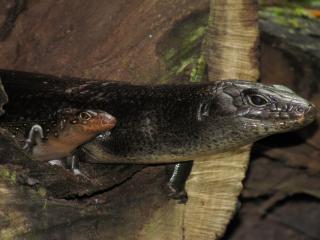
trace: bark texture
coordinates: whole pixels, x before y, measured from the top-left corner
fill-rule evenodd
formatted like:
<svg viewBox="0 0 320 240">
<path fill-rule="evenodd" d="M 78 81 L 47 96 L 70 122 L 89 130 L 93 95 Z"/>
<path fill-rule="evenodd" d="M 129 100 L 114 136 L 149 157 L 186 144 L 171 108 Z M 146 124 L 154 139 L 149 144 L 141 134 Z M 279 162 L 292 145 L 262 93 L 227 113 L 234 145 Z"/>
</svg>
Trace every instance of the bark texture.
<svg viewBox="0 0 320 240">
<path fill-rule="evenodd" d="M 216 1 L 212 0 L 210 7 L 211 11 L 209 19 L 209 23 L 208 32 L 206 40 L 207 58 L 209 66 L 209 78 L 212 82 L 213 80 L 234 79 L 243 79 L 256 81 L 259 76 L 259 68 L 257 54 L 257 49 L 259 40 L 258 19 L 258 6 L 257 1 L 253 0 L 235 1 L 237 0 Z"/>
<path fill-rule="evenodd" d="M 257 46 L 259 37 L 258 26 L 258 21 L 257 2 L 253 0 L 246 0 L 242 1 L 232 0 L 211 0 L 208 30 L 206 36 L 203 50 L 207 60 L 209 81 L 228 79 L 243 79 L 255 81 L 259 78 L 259 72 L 257 54 Z M 203 211 L 199 209 L 197 220 L 192 224 L 194 225 L 191 239 L 216 239 L 222 236 L 226 229 L 227 225 L 235 212 L 238 201 L 238 197 L 242 189 L 242 182 L 244 178 L 249 160 L 250 146 L 239 151 L 237 150 L 225 153 L 220 156 L 211 156 L 203 161 L 195 162 L 193 167 L 192 176 L 199 176 L 195 179 L 191 177 L 188 186 L 193 183 L 197 183 L 198 194 L 195 199 L 204 205 Z"/>
</svg>

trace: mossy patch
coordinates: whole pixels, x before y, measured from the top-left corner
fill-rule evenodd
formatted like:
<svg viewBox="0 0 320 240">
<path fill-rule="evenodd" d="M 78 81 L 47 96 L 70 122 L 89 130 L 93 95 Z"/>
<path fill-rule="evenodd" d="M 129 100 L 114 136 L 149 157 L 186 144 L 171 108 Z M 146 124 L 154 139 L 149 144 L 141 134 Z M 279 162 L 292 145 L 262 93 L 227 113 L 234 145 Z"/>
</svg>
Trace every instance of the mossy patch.
<svg viewBox="0 0 320 240">
<path fill-rule="evenodd" d="M 207 63 L 205 59 L 204 55 L 200 55 L 200 57 L 198 58 L 196 66 L 192 69 L 190 76 L 190 82 L 202 82 L 206 80 L 207 78 Z"/>
<path fill-rule="evenodd" d="M 2 217 L 1 221 L 4 225 L 2 227 L 0 231 L 0 239 L 4 240 L 8 240 L 17 239 L 16 236 L 20 234 L 22 234 L 28 232 L 28 226 L 27 219 L 18 211 L 16 211 L 12 209 L 6 209 L 1 216 Z"/>
<path fill-rule="evenodd" d="M 40 187 L 37 189 L 37 193 L 43 198 L 46 197 L 47 193 L 46 189 L 42 187 Z"/>
<path fill-rule="evenodd" d="M 297 30 L 307 28 L 308 26 L 304 20 L 307 19 L 315 19 L 315 17 L 306 10 L 304 8 L 295 6 L 296 7 L 268 7 L 259 13 L 260 17 L 269 19 L 277 24 L 289 27 L 294 30 Z"/>
<path fill-rule="evenodd" d="M 10 170 L 10 169 L 4 166 L 1 166 L 0 169 L 0 177 L 1 179 L 8 180 L 12 183 L 16 183 L 16 172 L 14 170 Z"/>
<path fill-rule="evenodd" d="M 180 22 L 167 34 L 163 38 L 159 43 L 157 47 L 157 52 L 165 64 L 167 69 L 167 74 L 164 75 L 161 80 L 162 83 L 173 82 L 198 82 L 204 79 L 203 75 L 205 71 L 202 70 L 207 68 L 203 66 L 207 65 L 206 64 L 202 55 L 201 48 L 203 39 L 207 29 L 208 17 L 208 13 L 204 12 L 200 12 L 192 15 Z"/>
<path fill-rule="evenodd" d="M 309 7 L 319 8 L 320 6 L 320 1 L 318 0 L 296 0 L 292 1 L 293 0 L 289 1 L 293 3 L 293 4 L 300 5 L 304 6 Z"/>
</svg>

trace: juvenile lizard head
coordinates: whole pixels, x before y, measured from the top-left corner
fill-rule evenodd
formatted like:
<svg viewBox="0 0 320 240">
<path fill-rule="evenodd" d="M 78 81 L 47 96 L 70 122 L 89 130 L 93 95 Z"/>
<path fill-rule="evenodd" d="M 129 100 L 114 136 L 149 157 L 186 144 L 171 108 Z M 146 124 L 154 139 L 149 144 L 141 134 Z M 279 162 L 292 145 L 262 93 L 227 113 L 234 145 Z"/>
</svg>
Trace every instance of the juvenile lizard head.
<svg viewBox="0 0 320 240">
<path fill-rule="evenodd" d="M 44 161 L 65 157 L 71 154 L 76 148 L 90 140 L 101 132 L 110 131 L 116 124 L 116 118 L 104 111 L 96 110 L 90 110 L 68 109 L 70 108 L 60 110 L 57 117 L 58 123 L 52 134 L 47 135 L 45 143 L 40 139 L 37 144 L 33 147 L 32 154 L 33 159 Z"/>
<path fill-rule="evenodd" d="M 85 134 L 89 134 L 89 135 L 110 130 L 116 125 L 116 118 L 104 111 L 98 110 L 89 110 L 67 109 L 63 109 L 60 114 L 61 114 L 60 128 L 63 132 L 64 129 L 70 128 L 69 131 L 75 131 L 82 132 L 84 136 Z"/>
</svg>

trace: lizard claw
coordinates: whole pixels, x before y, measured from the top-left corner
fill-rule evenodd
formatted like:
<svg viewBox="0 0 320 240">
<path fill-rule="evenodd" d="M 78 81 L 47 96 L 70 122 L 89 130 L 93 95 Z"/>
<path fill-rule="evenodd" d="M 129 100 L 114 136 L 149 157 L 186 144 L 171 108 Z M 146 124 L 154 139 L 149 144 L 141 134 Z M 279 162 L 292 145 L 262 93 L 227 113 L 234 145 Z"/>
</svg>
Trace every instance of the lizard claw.
<svg viewBox="0 0 320 240">
<path fill-rule="evenodd" d="M 170 174 L 170 178 L 167 184 L 168 196 L 173 199 L 178 200 L 179 203 L 185 204 L 188 200 L 188 195 L 185 189 L 185 184 L 187 179 L 190 174 L 192 167 L 193 163 L 192 161 L 188 161 L 183 163 L 169 164 L 167 167 L 168 174 Z"/>
<path fill-rule="evenodd" d="M 79 176 L 83 178 L 87 181 L 91 182 L 91 179 L 86 175 L 80 171 L 79 166 L 79 159 L 77 154 L 73 154 L 73 155 L 67 157 L 67 160 L 71 161 L 71 166 L 70 168 L 73 173 L 75 176 Z"/>
<path fill-rule="evenodd" d="M 53 166 L 60 166 L 65 168 L 65 165 L 62 160 L 56 159 L 58 160 L 52 160 L 48 161 L 49 164 Z"/>
<path fill-rule="evenodd" d="M 41 126 L 37 124 L 33 125 L 29 132 L 28 138 L 26 139 L 25 144 L 23 147 L 23 150 L 26 150 L 28 152 L 32 152 L 32 150 L 33 146 L 37 144 L 37 142 L 42 141 L 43 138 L 44 140 L 44 135 L 43 130 Z"/>
<path fill-rule="evenodd" d="M 84 174 L 79 170 L 77 162 L 77 158 L 75 156 L 71 156 L 66 158 L 67 161 L 71 159 L 71 166 L 68 167 L 67 165 L 69 165 L 63 160 L 61 160 L 57 159 L 48 161 L 48 163 L 52 166 L 58 166 L 63 168 L 67 170 L 72 172 L 75 176 L 78 176 L 83 178 L 87 181 L 91 181 L 89 177 Z"/>
<path fill-rule="evenodd" d="M 171 185 L 173 184 L 168 183 L 167 185 L 169 193 L 168 192 L 168 197 L 175 200 L 179 200 L 177 201 L 181 204 L 183 204 L 187 203 L 188 199 L 188 195 L 186 191 L 183 189 L 184 190 L 179 190 L 175 187 Z"/>
<path fill-rule="evenodd" d="M 84 178 L 85 180 L 91 182 L 91 180 L 88 176 L 83 173 L 78 169 L 77 168 L 72 170 L 74 175 L 77 176 Z"/>
</svg>

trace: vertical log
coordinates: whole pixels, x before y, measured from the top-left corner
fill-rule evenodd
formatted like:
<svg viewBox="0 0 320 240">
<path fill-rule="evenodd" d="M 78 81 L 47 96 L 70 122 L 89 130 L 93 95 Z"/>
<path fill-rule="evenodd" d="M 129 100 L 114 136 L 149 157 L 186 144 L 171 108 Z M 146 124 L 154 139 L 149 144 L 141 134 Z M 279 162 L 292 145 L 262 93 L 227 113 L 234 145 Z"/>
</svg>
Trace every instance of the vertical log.
<svg viewBox="0 0 320 240">
<path fill-rule="evenodd" d="M 242 185 L 249 159 L 250 146 L 194 161 L 193 169 L 187 185 L 189 200 L 186 205 L 180 206 L 170 202 L 164 207 L 160 209 L 152 217 L 150 222 L 142 232 L 142 239 L 169 239 L 198 240 L 217 239 L 223 235 L 227 225 L 235 211 Z M 256 0 L 211 0 L 209 26 L 204 47 L 204 53 L 207 59 L 210 81 L 229 79 L 241 79 L 256 81 L 259 76 L 257 53 L 258 36 L 257 5 Z"/>
<path fill-rule="evenodd" d="M 211 0 L 211 10 L 209 20 L 209 26 L 206 41 L 206 52 L 209 71 L 209 77 L 210 81 L 226 79 L 242 79 L 256 81 L 259 76 L 257 53 L 258 39 L 259 34 L 258 27 L 258 18 L 257 11 L 258 5 L 256 0 L 244 0 L 240 1 L 234 0 Z"/>
<path fill-rule="evenodd" d="M 206 159 L 194 162 L 192 174 L 187 186 L 190 196 L 189 207 L 187 207 L 184 222 L 186 226 L 185 239 L 216 239 L 222 236 L 228 223 L 233 215 L 235 211 L 239 195 L 242 188 L 242 181 L 244 177 L 248 163 L 249 157 L 249 147 L 245 147 L 234 151 L 212 156 Z M 258 37 L 259 37 L 257 17 L 257 2 L 254 0 L 211 0 L 209 24 L 204 50 L 207 60 L 210 81 L 229 79 L 238 79 L 256 81 L 259 76 L 257 53 Z"/>
</svg>

